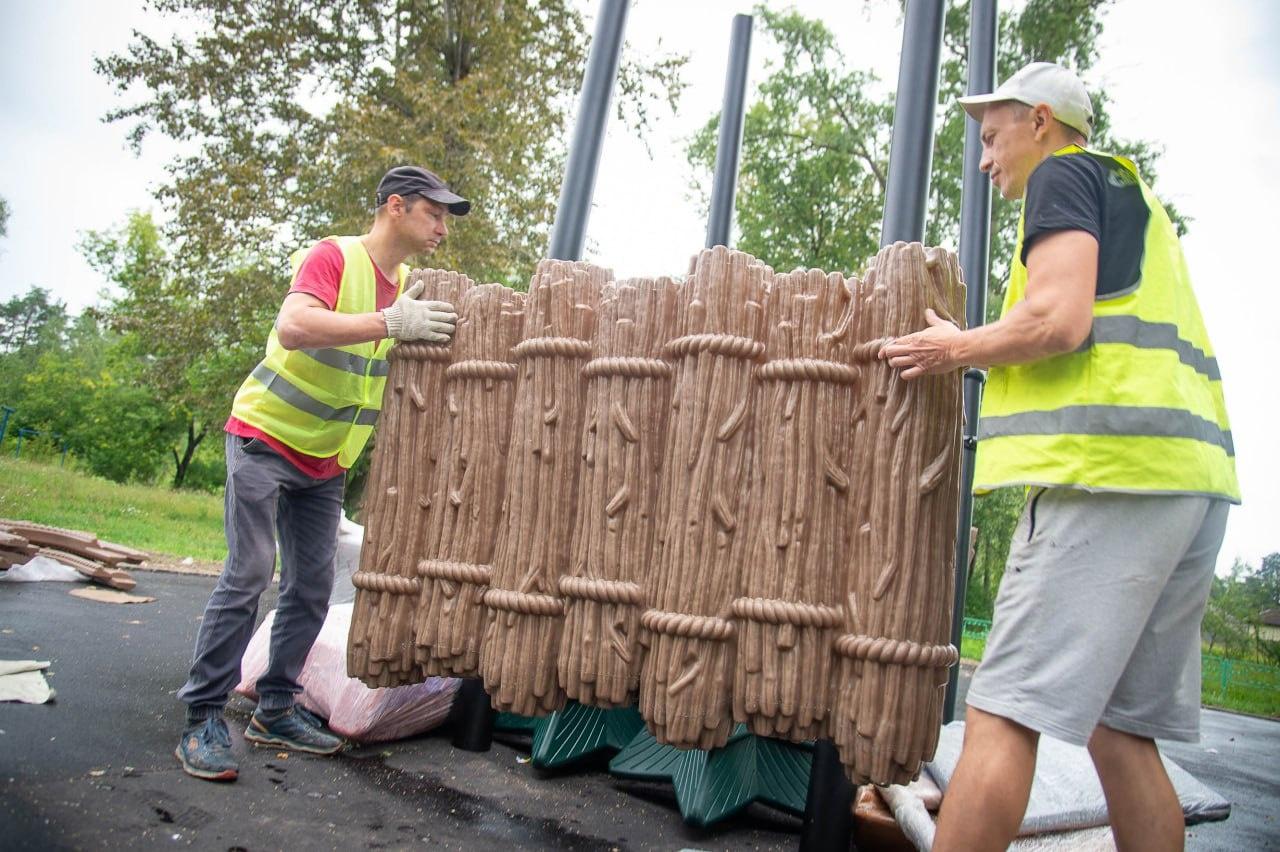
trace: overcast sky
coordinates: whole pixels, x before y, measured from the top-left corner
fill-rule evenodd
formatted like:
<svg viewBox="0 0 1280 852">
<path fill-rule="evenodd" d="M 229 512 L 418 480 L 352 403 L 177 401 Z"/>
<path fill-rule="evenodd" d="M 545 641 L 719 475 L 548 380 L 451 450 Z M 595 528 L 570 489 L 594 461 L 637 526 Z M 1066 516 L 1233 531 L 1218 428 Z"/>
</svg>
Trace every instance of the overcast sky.
<svg viewBox="0 0 1280 852">
<path fill-rule="evenodd" d="M 1113 126 L 1119 136 L 1155 140 L 1165 147 L 1156 188 L 1194 221 L 1183 245 L 1225 380 L 1245 504 L 1232 512 L 1219 570 L 1238 556 L 1257 564 L 1261 556 L 1280 549 L 1280 396 L 1277 392 L 1275 319 L 1280 302 L 1268 249 L 1275 238 L 1271 200 L 1280 190 L 1280 51 L 1280 4 L 1274 0 L 1122 0 L 1106 14 L 1101 60 L 1086 82 L 1111 93 Z M 169 25 L 146 17 L 138 0 L 0 0 L 0 193 L 12 208 L 8 238 L 0 241 L 0 299 L 8 299 L 35 284 L 49 288 L 75 312 L 94 302 L 105 285 L 74 251 L 80 233 L 119 225 L 130 209 L 159 209 L 150 196 L 175 149 L 163 139 L 149 138 L 139 159 L 126 149 L 123 126 L 102 124 L 100 116 L 120 101 L 91 69 L 92 57 L 124 48 L 134 27 L 162 35 Z M 640 55 L 661 47 L 690 54 L 685 97 L 677 117 L 659 115 L 650 142 L 653 156 L 622 128 L 610 123 L 588 230 L 588 259 L 611 266 L 619 276 L 681 273 L 705 237 L 705 222 L 690 194 L 691 174 L 683 153 L 686 138 L 720 107 L 732 15 L 750 11 L 750 3 L 640 0 L 628 16 L 628 49 Z M 877 71 L 888 87 L 895 86 L 901 34 L 893 3 L 873 4 L 869 12 L 850 2 L 796 2 L 799 12 L 826 20 L 849 59 Z M 751 84 L 763 80 L 771 46 L 757 29 L 752 52 Z"/>
</svg>

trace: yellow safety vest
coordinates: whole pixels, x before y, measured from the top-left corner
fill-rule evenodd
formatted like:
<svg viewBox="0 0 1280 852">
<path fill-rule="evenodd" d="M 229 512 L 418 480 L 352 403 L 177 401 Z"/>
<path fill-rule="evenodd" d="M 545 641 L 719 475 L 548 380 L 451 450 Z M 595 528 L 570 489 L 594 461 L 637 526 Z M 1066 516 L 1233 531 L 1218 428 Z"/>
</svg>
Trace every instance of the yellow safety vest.
<svg viewBox="0 0 1280 852">
<path fill-rule="evenodd" d="M 280 343 L 274 326 L 267 341 L 265 357 L 245 380 L 236 395 L 231 414 L 302 453 L 322 458 L 337 455 L 340 466 L 350 469 L 369 439 L 380 410 L 388 370 L 386 352 L 394 342 L 390 339 L 330 348 L 287 350 Z M 376 309 L 376 277 L 374 265 L 358 236 L 329 237 L 342 251 L 344 264 L 334 311 L 348 314 L 373 313 Z M 294 278 L 307 252 L 298 251 L 291 258 Z M 397 294 L 402 291 L 409 267 L 399 266 Z"/>
<path fill-rule="evenodd" d="M 990 370 L 981 407 L 974 488 L 980 492 L 1011 485 L 1069 486 L 1092 491 L 1205 495 L 1240 503 L 1232 440 L 1218 367 L 1192 288 L 1176 232 L 1161 204 L 1127 158 L 1091 152 L 1072 144 L 1053 155 L 1084 154 L 1107 157 L 1120 167 L 1114 179 L 1131 180 L 1140 186 L 1150 212 L 1138 284 L 1120 293 L 1098 295 L 1094 303 L 1092 331 L 1083 345 L 1074 352 Z M 1002 315 L 1025 296 L 1028 272 L 1021 261 L 1024 219 L 1020 217 L 1011 275 Z"/>
</svg>

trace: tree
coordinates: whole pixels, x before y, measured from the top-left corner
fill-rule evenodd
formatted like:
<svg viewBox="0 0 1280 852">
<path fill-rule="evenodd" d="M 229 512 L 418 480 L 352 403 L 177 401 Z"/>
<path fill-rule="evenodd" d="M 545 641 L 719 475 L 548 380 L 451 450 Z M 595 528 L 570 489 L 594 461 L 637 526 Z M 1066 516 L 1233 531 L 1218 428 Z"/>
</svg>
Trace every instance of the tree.
<svg viewBox="0 0 1280 852">
<path fill-rule="evenodd" d="M 134 211 L 119 229 L 86 233 L 79 247 L 91 267 L 117 286 L 120 293 L 99 310 L 111 330 L 119 335 L 116 346 L 120 362 L 127 365 L 137 382 L 147 387 L 168 423 L 178 426 L 161 439 L 174 463 L 173 488 L 183 487 L 199 446 L 227 413 L 236 387 L 261 354 L 260 347 L 272 318 L 268 309 L 212 319 L 210 312 L 220 309 L 221 302 L 196 297 L 174 274 L 172 258 L 150 214 Z M 251 273 L 229 269 L 229 281 L 244 283 Z M 229 340 L 224 332 L 231 327 L 242 330 L 237 340 Z"/>
<path fill-rule="evenodd" d="M 375 182 L 388 167 L 413 161 L 431 165 L 476 205 L 430 262 L 464 270 L 477 279 L 525 282 L 543 248 L 560 178 L 569 109 L 581 80 L 587 44 L 580 15 L 567 0 L 520 2 L 486 0 L 152 0 L 156 11 L 202 22 L 201 34 L 164 45 L 140 33 L 126 52 L 99 59 L 96 67 L 124 93 L 138 86 L 147 93 L 142 101 L 110 112 L 109 120 L 131 120 L 135 146 L 153 131 L 196 144 L 198 151 L 175 162 L 161 197 L 174 208 L 174 241 L 180 265 L 207 288 L 220 284 L 228 262 L 243 267 L 246 253 L 273 258 L 330 233 L 359 233 L 367 226 Z M 618 110 L 642 126 L 649 106 L 665 97 L 673 106 L 682 88 L 677 75 L 683 59 L 662 55 L 646 65 L 624 65 Z M 284 267 L 271 263 L 277 283 Z"/>
<path fill-rule="evenodd" d="M 0 238 L 7 237 L 7 227 L 11 212 L 8 200 L 0 196 Z"/>
<path fill-rule="evenodd" d="M 132 359 L 118 348 L 118 337 L 100 323 L 97 314 L 87 311 L 68 324 L 65 335 L 49 336 L 25 351 L 5 356 L 3 395 L 17 411 L 12 425 L 37 429 L 44 437 L 56 436 L 91 472 L 118 481 L 150 481 L 163 463 L 167 441 L 176 424 L 149 384 L 137 380 Z M 7 359 L 26 355 L 23 370 L 10 372 Z"/>
<path fill-rule="evenodd" d="M 13 297 L 0 305 L 0 352 L 17 352 L 34 346 L 42 340 L 60 337 L 66 331 L 67 317 L 65 303 L 51 299 L 51 293 L 46 289 L 33 285 L 25 295 Z"/>
</svg>

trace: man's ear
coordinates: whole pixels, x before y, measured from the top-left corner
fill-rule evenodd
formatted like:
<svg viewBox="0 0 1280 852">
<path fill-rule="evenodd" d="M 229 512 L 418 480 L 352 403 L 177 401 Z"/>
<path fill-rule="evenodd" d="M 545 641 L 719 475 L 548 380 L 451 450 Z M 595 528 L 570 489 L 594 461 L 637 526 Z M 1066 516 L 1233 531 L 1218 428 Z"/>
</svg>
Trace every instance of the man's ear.
<svg viewBox="0 0 1280 852">
<path fill-rule="evenodd" d="M 1033 108 L 1033 132 L 1036 140 L 1042 140 L 1052 126 L 1053 118 L 1052 110 L 1047 104 L 1040 104 Z"/>
</svg>

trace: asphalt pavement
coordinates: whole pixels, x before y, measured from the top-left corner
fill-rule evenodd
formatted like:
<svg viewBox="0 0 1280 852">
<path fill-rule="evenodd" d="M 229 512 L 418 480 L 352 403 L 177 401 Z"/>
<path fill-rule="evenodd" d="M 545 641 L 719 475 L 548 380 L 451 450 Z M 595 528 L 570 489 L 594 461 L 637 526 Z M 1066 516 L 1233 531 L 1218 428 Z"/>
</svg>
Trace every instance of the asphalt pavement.
<svg viewBox="0 0 1280 852">
<path fill-rule="evenodd" d="M 0 849 L 353 849 L 357 848 L 522 849 L 795 849 L 800 820 L 758 804 L 709 830 L 692 829 L 681 820 L 669 785 L 623 781 L 609 776 L 602 766 L 555 774 L 540 773 L 527 764 L 519 742 L 498 742 L 484 755 L 458 751 L 440 734 L 355 749 L 338 757 L 324 758 L 256 749 L 239 738 L 253 706 L 235 698 L 227 712 L 242 775 L 235 784 L 214 784 L 187 777 L 172 755 L 184 716 L 174 694 L 185 678 L 200 614 L 214 581 L 212 577 L 140 572 L 135 593 L 155 596 L 155 603 L 118 606 L 71 597 L 67 583 L 0 584 L 0 659 L 50 659 L 49 679 L 58 697 L 47 705 L 0 704 Z M 1189 828 L 1188 848 L 1195 850 L 1280 850 L 1280 722 L 1205 711 L 1203 740 L 1199 745 L 1170 744 L 1165 753 L 1234 803 L 1230 820 Z M 274 606 L 274 591 L 264 596 L 260 616 Z"/>
</svg>

